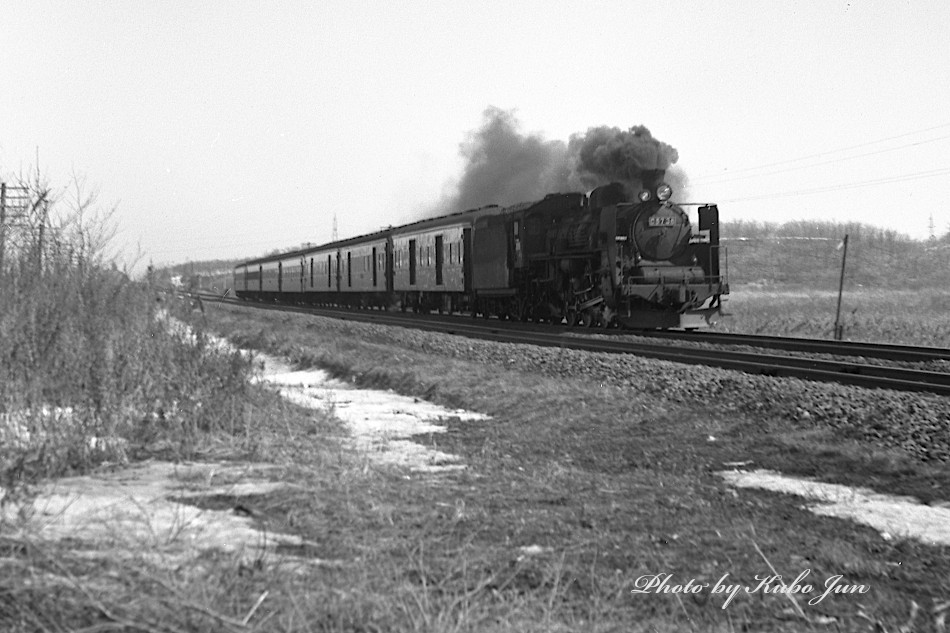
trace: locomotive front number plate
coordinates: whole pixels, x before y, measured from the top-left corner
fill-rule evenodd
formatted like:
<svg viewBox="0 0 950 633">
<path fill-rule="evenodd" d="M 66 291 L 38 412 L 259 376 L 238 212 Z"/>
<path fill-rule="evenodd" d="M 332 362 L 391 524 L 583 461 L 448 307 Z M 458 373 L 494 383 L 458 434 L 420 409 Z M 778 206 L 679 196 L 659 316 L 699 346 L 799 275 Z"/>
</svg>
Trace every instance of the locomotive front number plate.
<svg viewBox="0 0 950 633">
<path fill-rule="evenodd" d="M 651 216 L 648 221 L 648 225 L 651 227 L 670 227 L 675 226 L 676 220 L 676 216 Z"/>
</svg>

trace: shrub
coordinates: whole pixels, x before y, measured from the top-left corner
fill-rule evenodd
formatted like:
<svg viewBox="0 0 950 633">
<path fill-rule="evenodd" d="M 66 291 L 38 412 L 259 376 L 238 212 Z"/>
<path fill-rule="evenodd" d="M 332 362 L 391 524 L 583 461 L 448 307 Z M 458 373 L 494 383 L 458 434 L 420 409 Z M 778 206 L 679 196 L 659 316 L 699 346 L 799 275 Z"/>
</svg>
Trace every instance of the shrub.
<svg viewBox="0 0 950 633">
<path fill-rule="evenodd" d="M 21 187 L 27 194 L 17 216 L 19 226 L 6 228 L 0 240 L 0 382 L 0 471 L 5 489 L 35 477 L 84 470 L 104 460 L 120 461 L 158 447 L 184 457 L 194 452 L 202 435 L 210 431 L 242 431 L 252 362 L 236 352 L 214 345 L 198 328 L 186 337 L 169 328 L 169 317 L 194 321 L 188 306 L 160 293 L 148 280 L 134 282 L 107 251 L 113 233 L 110 213 L 97 210 L 94 196 L 85 195 L 81 184 L 76 184 L 71 197 L 58 198 L 38 179 Z"/>
</svg>

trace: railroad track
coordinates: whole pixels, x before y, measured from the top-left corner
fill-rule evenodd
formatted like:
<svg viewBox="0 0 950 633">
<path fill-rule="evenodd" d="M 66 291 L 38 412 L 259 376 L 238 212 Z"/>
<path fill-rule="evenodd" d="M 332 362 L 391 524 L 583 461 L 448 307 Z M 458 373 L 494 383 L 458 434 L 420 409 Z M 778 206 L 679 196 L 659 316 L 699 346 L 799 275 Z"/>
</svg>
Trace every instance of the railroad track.
<svg viewBox="0 0 950 633">
<path fill-rule="evenodd" d="M 830 341 L 830 340 L 712 332 L 646 331 L 637 334 L 641 336 L 662 339 L 691 341 L 716 344 L 737 345 L 810 353 L 824 353 L 843 356 L 857 356 L 907 362 L 923 362 L 939 360 L 950 360 L 950 349 L 919 346 L 848 341 Z"/>
<path fill-rule="evenodd" d="M 478 339 L 617 354 L 629 354 L 669 361 L 718 367 L 774 377 L 791 377 L 822 382 L 834 382 L 868 388 L 877 388 L 929 393 L 950 396 L 950 373 L 865 364 L 848 360 L 824 359 L 768 353 L 703 348 L 627 340 L 622 336 L 583 337 L 575 334 L 579 331 L 559 327 L 539 329 L 531 324 L 433 315 L 412 315 L 395 312 L 354 310 L 273 305 L 225 299 L 229 303 L 251 307 L 298 312 L 354 321 L 423 329 Z M 732 344 L 752 345 L 751 339 L 765 338 L 773 349 L 788 344 L 783 349 L 814 353 L 824 353 L 848 356 L 858 355 L 890 358 L 900 350 L 907 350 L 898 360 L 935 360 L 950 359 L 950 350 L 887 345 L 861 344 L 809 340 L 783 339 L 779 337 L 736 337 L 727 335 Z M 220 297 L 204 296 L 205 300 L 223 301 Z M 701 340 L 696 335 L 681 337 L 688 340 Z"/>
</svg>

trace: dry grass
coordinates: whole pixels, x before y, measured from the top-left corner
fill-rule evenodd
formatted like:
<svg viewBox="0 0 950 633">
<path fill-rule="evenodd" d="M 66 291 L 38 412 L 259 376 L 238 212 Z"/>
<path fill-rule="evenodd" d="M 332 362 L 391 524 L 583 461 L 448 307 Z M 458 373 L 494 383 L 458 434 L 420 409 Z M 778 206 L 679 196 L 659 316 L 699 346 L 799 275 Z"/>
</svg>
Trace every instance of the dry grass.
<svg viewBox="0 0 950 633">
<path fill-rule="evenodd" d="M 200 317 L 187 305 L 171 301 L 150 284 L 131 281 L 107 255 L 111 231 L 107 213 L 102 214 L 80 185 L 60 198 L 38 179 L 26 185 L 30 196 L 21 227 L 3 232 L 3 257 L 0 266 L 0 462 L 0 507 L 29 496 L 37 480 L 153 456 L 185 458 L 207 454 L 256 455 L 259 441 L 278 442 L 258 433 L 251 423 L 259 412 L 283 416 L 277 396 L 248 382 L 255 371 L 249 359 L 214 346 L 202 330 Z M 0 521 L 0 631 L 133 630 L 210 630 L 245 626 L 240 622 L 259 595 L 259 579 L 249 578 L 228 559 L 206 561 L 190 574 L 159 568 L 142 558 L 115 555 L 107 548 L 98 555 L 86 553 L 73 542 L 41 542 L 18 530 L 15 516 Z M 169 314 L 193 323 L 193 337 L 184 337 L 167 327 Z"/>
<path fill-rule="evenodd" d="M 110 233 L 108 217 L 97 212 L 94 201 L 78 188 L 73 199 L 55 200 L 51 189 L 32 182 L 29 186 L 33 202 L 25 226 L 4 235 L 4 254 L 0 275 L 0 442 L 0 482 L 9 496 L 33 478 L 87 470 L 102 462 L 124 462 L 154 451 L 179 457 L 194 455 L 212 434 L 239 442 L 254 412 L 268 396 L 248 384 L 254 369 L 247 358 L 217 347 L 203 330 L 200 315 L 150 284 L 132 281 L 107 255 Z M 169 327 L 169 317 L 192 322 L 194 336 L 184 337 Z"/>
<path fill-rule="evenodd" d="M 519 374 L 497 366 L 470 363 L 436 353 L 396 347 L 380 341 L 341 337 L 337 327 L 322 333 L 318 320 L 215 306 L 210 319 L 245 344 L 254 343 L 330 369 L 338 376 L 492 414 L 496 421 L 486 424 L 451 422 L 446 436 L 417 439 L 464 457 L 468 471 L 435 480 L 370 469 L 341 476 L 322 495 L 282 494 L 268 500 L 266 514 L 281 524 L 295 524 L 309 540 L 324 544 L 313 555 L 343 552 L 363 581 L 348 585 L 345 622 L 355 630 L 593 630 L 792 630 L 898 630 L 908 619 L 913 602 L 929 605 L 916 616 L 917 625 L 934 626 L 938 606 L 950 593 L 943 550 L 904 540 L 885 541 L 874 531 L 806 513 L 796 500 L 758 492 L 731 493 L 711 474 L 726 462 L 752 458 L 757 466 L 793 470 L 803 455 L 802 467 L 827 471 L 832 479 L 876 475 L 876 487 L 886 490 L 913 475 L 921 488 L 946 479 L 946 474 L 858 444 L 842 449 L 831 433 L 805 436 L 783 422 L 725 418 L 668 401 L 644 401 L 636 390 Z M 645 574 L 672 573 L 676 579 L 715 583 L 724 573 L 748 585 L 770 565 L 788 579 L 808 568 L 819 581 L 839 573 L 873 588 L 873 600 L 840 596 L 816 606 L 800 604 L 805 620 L 783 594 L 742 596 L 723 611 L 720 597 L 631 596 L 637 578 Z"/>
<path fill-rule="evenodd" d="M 950 293 L 942 287 L 926 290 L 854 290 L 843 293 L 841 319 L 844 328 L 844 339 L 941 347 L 950 347 Z M 787 291 L 765 287 L 745 286 L 734 288 L 726 306 L 727 317 L 720 322 L 719 331 L 816 338 L 832 338 L 837 305 L 837 292 Z"/>
</svg>

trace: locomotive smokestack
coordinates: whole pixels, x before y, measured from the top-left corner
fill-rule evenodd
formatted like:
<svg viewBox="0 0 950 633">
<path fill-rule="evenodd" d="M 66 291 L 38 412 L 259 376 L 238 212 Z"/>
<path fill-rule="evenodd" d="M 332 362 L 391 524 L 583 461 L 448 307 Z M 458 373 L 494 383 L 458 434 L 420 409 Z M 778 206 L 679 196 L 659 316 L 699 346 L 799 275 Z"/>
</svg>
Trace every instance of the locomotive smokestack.
<svg viewBox="0 0 950 633">
<path fill-rule="evenodd" d="M 654 170 L 650 170 L 642 172 L 641 179 L 642 188 L 652 191 L 654 191 L 658 185 L 662 183 L 665 175 L 665 169 L 658 169 Z"/>
</svg>

